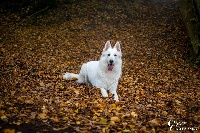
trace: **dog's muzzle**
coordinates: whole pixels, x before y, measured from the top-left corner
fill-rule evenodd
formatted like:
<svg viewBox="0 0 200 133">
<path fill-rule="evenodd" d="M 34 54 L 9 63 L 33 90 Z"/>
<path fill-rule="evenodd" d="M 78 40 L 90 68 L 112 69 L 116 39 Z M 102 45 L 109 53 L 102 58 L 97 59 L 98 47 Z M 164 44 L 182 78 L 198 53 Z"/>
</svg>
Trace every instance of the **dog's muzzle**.
<svg viewBox="0 0 200 133">
<path fill-rule="evenodd" d="M 109 60 L 108 69 L 108 71 L 112 71 L 114 66 L 113 62 L 114 64 L 114 61 L 113 60 Z"/>
</svg>

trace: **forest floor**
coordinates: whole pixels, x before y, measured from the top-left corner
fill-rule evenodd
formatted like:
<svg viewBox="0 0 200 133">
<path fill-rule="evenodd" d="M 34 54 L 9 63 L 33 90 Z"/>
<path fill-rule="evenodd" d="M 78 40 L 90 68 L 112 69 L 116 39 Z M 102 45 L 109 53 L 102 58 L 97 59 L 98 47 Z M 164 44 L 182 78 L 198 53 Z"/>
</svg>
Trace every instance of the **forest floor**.
<svg viewBox="0 0 200 133">
<path fill-rule="evenodd" d="M 0 21 L 0 112 L 0 132 L 9 133 L 22 133 L 59 132 L 63 133 L 84 132 L 150 132 L 166 132 L 180 130 L 187 132 L 200 132 L 200 70 L 198 67 L 188 63 L 188 40 L 180 14 L 177 0 L 148 0 L 141 2 L 132 2 L 128 0 L 102 1 L 97 0 L 92 2 L 88 1 L 83 1 L 60 5 L 56 8 L 49 10 L 45 10 L 29 16 L 23 16 L 25 9 L 22 9 L 17 12 L 7 11 L 1 8 Z M 118 40 L 121 44 L 123 55 L 123 68 L 118 87 L 119 102 L 114 102 L 111 94 L 108 98 L 102 98 L 99 89 L 86 85 L 82 85 L 78 84 L 74 81 L 66 81 L 62 79 L 63 72 L 70 72 L 79 73 L 82 63 L 93 60 L 98 60 L 105 43 L 108 39 L 113 44 Z"/>
</svg>

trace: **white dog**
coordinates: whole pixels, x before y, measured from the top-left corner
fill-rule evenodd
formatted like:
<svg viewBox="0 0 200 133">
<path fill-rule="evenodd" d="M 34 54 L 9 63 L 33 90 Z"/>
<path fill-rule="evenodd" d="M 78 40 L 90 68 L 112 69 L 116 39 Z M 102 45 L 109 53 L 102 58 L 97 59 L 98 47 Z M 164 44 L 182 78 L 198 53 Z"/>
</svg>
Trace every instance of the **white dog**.
<svg viewBox="0 0 200 133">
<path fill-rule="evenodd" d="M 117 101 L 118 101 L 118 96 L 116 90 L 117 92 L 118 81 L 121 75 L 122 69 L 122 58 L 121 60 L 122 55 L 120 45 L 119 41 L 118 43 L 117 41 L 115 45 L 112 49 L 110 42 L 111 41 L 107 41 L 104 48 L 101 56 L 99 61 L 91 61 L 83 64 L 82 66 L 79 74 L 67 73 L 66 72 L 63 76 L 64 79 L 69 80 L 75 78 L 79 79 L 76 81 L 79 83 L 87 84 L 91 84 L 96 87 L 101 89 L 101 93 L 103 97 L 108 97 L 107 89 L 108 90 L 113 94 L 114 94 L 114 100 Z"/>
</svg>

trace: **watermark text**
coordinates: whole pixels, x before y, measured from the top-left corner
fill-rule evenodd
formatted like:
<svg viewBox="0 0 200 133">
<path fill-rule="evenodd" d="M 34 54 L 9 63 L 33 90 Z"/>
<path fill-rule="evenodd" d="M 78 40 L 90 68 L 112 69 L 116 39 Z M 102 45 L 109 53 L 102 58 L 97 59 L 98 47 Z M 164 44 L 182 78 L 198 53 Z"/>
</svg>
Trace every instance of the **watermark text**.
<svg viewBox="0 0 200 133">
<path fill-rule="evenodd" d="M 199 127 L 195 126 L 189 126 L 188 127 L 187 122 L 183 121 L 179 121 L 172 120 L 168 121 L 168 125 L 170 129 L 170 131 L 174 130 L 179 131 L 183 131 L 188 130 L 195 131 L 199 130 Z"/>
</svg>

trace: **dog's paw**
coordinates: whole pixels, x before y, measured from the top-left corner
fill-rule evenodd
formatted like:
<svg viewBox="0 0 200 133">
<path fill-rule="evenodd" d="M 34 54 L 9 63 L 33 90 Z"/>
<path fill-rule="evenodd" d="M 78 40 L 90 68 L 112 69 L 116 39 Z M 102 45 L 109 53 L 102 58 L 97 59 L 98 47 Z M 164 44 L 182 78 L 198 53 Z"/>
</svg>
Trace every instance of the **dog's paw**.
<svg viewBox="0 0 200 133">
<path fill-rule="evenodd" d="M 118 99 L 114 99 L 115 102 L 119 102 L 119 100 Z"/>
<path fill-rule="evenodd" d="M 108 97 L 108 95 L 107 91 L 103 88 L 101 88 L 101 93 L 103 97 Z"/>
<path fill-rule="evenodd" d="M 118 95 L 116 95 L 118 94 L 114 95 L 114 101 L 118 102 L 119 100 L 118 99 Z"/>
<path fill-rule="evenodd" d="M 103 98 L 104 97 L 108 97 L 107 91 L 106 93 L 102 93 Z"/>
</svg>

